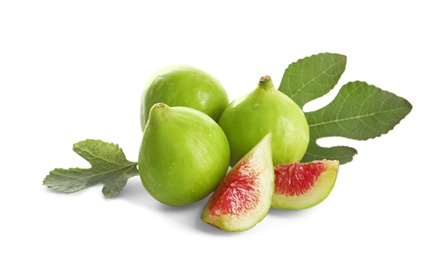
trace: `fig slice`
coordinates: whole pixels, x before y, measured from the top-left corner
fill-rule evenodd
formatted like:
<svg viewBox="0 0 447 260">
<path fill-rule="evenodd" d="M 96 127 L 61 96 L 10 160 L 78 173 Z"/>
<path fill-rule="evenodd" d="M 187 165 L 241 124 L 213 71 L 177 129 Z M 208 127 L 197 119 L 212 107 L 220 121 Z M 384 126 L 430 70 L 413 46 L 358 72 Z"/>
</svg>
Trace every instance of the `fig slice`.
<svg viewBox="0 0 447 260">
<path fill-rule="evenodd" d="M 271 206 L 271 201 L 274 190 L 274 172 L 271 149 L 271 142 L 272 138 L 270 133 L 269 133 L 257 144 L 227 173 L 211 196 L 204 208 L 201 217 L 204 222 L 223 230 L 234 232 L 244 231 L 252 228 L 266 216 Z"/>
<path fill-rule="evenodd" d="M 274 194 L 272 200 L 272 208 L 297 210 L 309 208 L 318 204 L 324 200 L 331 192 L 335 184 L 338 173 L 339 165 L 339 160 L 322 160 L 303 163 L 295 162 L 297 163 L 284 164 L 275 166 L 274 170 L 275 174 L 275 183 Z"/>
</svg>

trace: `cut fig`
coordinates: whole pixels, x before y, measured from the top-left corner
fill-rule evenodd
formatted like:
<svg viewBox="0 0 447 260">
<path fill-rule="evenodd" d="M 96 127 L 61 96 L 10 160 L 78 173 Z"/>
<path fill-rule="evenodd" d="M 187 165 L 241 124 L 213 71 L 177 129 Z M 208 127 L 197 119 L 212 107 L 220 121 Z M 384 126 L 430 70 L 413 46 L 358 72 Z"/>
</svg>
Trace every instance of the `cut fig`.
<svg viewBox="0 0 447 260">
<path fill-rule="evenodd" d="M 262 220 L 267 214 L 270 208 L 274 189 L 274 172 L 272 160 L 271 145 L 271 134 L 269 133 L 238 162 L 227 174 L 211 196 L 203 210 L 201 218 L 204 222 L 223 230 L 234 232 L 249 230 Z"/>
<path fill-rule="evenodd" d="M 272 200 L 272 208 L 287 209 L 291 209 L 296 210 L 309 208 L 318 204 L 324 200 L 331 192 L 335 184 L 339 167 L 339 160 L 322 160 L 303 163 L 294 163 L 278 165 L 274 167 L 275 175 L 275 185 L 274 194 Z"/>
</svg>

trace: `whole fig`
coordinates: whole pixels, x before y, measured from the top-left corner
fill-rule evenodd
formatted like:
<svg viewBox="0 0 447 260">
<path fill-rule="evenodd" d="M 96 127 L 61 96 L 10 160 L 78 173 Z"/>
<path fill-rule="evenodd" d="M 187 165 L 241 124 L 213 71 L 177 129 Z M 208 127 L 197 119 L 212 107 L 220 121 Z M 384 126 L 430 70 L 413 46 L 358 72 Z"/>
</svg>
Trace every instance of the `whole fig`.
<svg viewBox="0 0 447 260">
<path fill-rule="evenodd" d="M 140 117 L 141 128 L 143 131 L 148 119 L 150 110 L 153 105 L 160 102 L 164 103 L 171 107 L 176 106 L 183 106 L 193 108 L 205 113 L 217 121 L 224 108 L 228 105 L 229 101 L 227 94 L 221 83 L 214 77 L 210 74 L 198 68 L 188 65 L 176 64 L 162 69 L 150 78 L 145 87 L 142 95 Z"/>
<path fill-rule="evenodd" d="M 230 144 L 231 154 L 231 165 L 235 164 L 268 133 L 272 132 L 272 150 L 273 164 L 276 165 L 297 162 L 301 160 L 307 150 L 309 139 L 309 129 L 307 121 L 304 114 L 299 106 L 290 98 L 275 88 L 269 76 L 264 76 L 259 80 L 258 87 L 251 92 L 231 102 L 222 113 L 218 122 L 226 134 Z"/>
<path fill-rule="evenodd" d="M 225 134 L 218 124 L 207 115 L 195 109 L 184 107 L 170 107 L 163 103 L 157 103 L 151 108 L 148 123 L 144 131 L 139 153 L 138 162 L 140 177 L 144 187 L 156 200 L 167 205 L 176 206 L 185 206 L 196 202 L 206 197 L 215 189 L 228 170 L 230 157 L 230 148 Z"/>
</svg>

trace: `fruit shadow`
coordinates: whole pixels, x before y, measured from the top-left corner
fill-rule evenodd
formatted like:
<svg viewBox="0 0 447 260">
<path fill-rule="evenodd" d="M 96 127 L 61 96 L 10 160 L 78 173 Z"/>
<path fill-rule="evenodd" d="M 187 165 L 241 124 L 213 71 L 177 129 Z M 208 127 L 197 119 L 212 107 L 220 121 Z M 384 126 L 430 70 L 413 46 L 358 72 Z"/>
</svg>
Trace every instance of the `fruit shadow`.
<svg viewBox="0 0 447 260">
<path fill-rule="evenodd" d="M 269 216 L 283 218 L 287 218 L 299 216 L 303 216 L 310 213 L 311 209 L 303 210 L 288 210 L 284 209 L 270 208 L 268 214 Z"/>
<path fill-rule="evenodd" d="M 129 179 L 126 185 L 119 195 L 115 198 L 125 200 L 135 205 L 137 205 L 143 207 L 153 207 L 153 204 L 156 204 L 156 202 L 147 192 L 139 179 L 140 178 L 133 178 Z"/>
<path fill-rule="evenodd" d="M 153 211 L 159 212 L 166 215 L 167 219 L 175 224 L 179 224 L 185 227 L 194 229 L 206 233 L 214 235 L 221 235 L 226 236 L 234 234 L 234 233 L 221 230 L 202 221 L 200 216 L 205 205 L 211 195 L 210 195 L 199 201 L 191 205 L 179 207 L 175 207 L 162 204 L 150 196 L 143 186 L 138 178 L 131 178 L 128 182 L 118 198 L 128 201 L 133 204 L 147 209 Z"/>
</svg>

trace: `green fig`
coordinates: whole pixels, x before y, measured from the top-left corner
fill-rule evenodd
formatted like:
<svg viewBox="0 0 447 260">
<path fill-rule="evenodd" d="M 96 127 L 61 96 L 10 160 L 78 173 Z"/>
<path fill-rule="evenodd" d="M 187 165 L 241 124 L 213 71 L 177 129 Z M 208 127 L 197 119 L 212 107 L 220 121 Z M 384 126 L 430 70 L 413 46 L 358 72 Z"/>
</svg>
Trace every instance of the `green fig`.
<svg viewBox="0 0 447 260">
<path fill-rule="evenodd" d="M 258 87 L 251 92 L 231 102 L 222 113 L 218 122 L 227 136 L 230 145 L 231 153 L 231 166 L 237 162 L 255 145 L 268 133 L 272 132 L 272 153 L 274 165 L 285 164 L 300 161 L 304 155 L 307 149 L 309 140 L 309 127 L 305 116 L 300 107 L 290 98 L 275 88 L 269 76 L 264 76 L 259 80 Z"/>
<path fill-rule="evenodd" d="M 138 160 L 138 166 L 142 183 L 148 193 L 161 203 L 172 206 L 184 206 L 195 203 L 209 195 L 217 186 L 228 170 L 230 157 L 230 148 L 225 134 L 216 122 L 204 113 L 194 109 L 185 107 L 171 107 L 163 103 L 157 103 L 151 108 L 148 122 L 143 134 Z"/>
<path fill-rule="evenodd" d="M 177 64 L 162 69 L 150 78 L 145 87 L 142 95 L 140 117 L 141 128 L 143 131 L 149 117 L 149 112 L 152 106 L 157 103 L 164 103 L 171 107 L 176 106 L 182 106 L 196 109 L 206 114 L 216 121 L 217 121 L 224 108 L 228 105 L 229 101 L 226 91 L 218 80 L 210 74 L 198 68 L 188 65 L 183 65 Z"/>
</svg>

